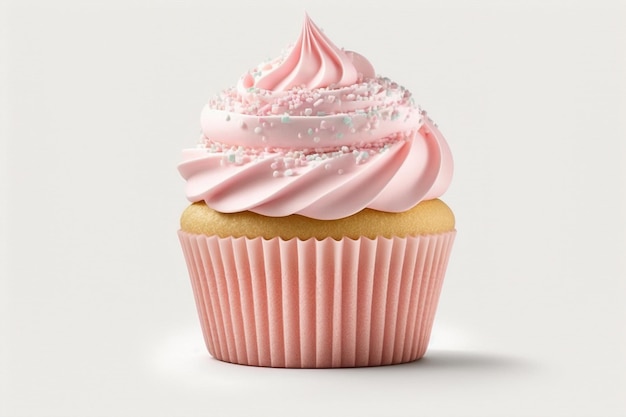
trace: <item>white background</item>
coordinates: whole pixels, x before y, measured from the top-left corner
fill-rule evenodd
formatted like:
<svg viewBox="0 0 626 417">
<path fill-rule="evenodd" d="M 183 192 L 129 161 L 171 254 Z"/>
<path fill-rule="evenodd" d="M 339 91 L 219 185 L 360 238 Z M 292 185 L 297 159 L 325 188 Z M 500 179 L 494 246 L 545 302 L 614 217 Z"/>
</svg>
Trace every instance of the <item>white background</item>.
<svg viewBox="0 0 626 417">
<path fill-rule="evenodd" d="M 0 7 L 0 415 L 5 416 L 404 416 L 626 416 L 626 127 L 626 4 L 621 1 L 358 1 L 112 1 L 14 1 Z M 260 61 L 274 56 L 297 38 L 305 9 L 335 43 L 369 57 L 378 72 L 407 86 L 444 132 L 456 157 L 455 179 L 444 200 L 456 211 L 458 232 L 427 357 L 410 365 L 348 370 L 280 370 L 229 365 L 210 358 L 203 345 L 188 277 L 176 235 L 178 216 L 187 203 L 176 167 L 182 148 L 195 145 L 199 132 L 199 112 L 205 101 Z"/>
</svg>

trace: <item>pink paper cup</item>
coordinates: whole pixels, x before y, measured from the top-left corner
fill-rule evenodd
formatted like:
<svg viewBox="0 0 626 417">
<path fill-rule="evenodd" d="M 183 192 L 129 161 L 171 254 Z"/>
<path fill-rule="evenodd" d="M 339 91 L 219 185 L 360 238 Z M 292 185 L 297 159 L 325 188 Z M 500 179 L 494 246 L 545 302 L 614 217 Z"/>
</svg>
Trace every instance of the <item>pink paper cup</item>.
<svg viewBox="0 0 626 417">
<path fill-rule="evenodd" d="M 422 357 L 426 351 L 445 272 L 456 231 L 412 237 L 341 239 L 308 240 L 271 238 L 222 238 L 178 231 L 190 276 L 197 309 L 205 342 L 209 353 L 218 360 L 239 364 L 269 367 L 308 368 L 357 367 L 397 364 L 414 361 Z"/>
</svg>

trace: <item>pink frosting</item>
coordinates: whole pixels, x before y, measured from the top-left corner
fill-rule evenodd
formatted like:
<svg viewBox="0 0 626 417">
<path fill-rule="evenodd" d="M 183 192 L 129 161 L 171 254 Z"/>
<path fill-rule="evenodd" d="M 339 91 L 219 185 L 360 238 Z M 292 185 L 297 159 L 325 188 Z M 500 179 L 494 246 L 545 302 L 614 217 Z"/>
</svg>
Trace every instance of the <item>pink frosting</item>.
<svg viewBox="0 0 626 417">
<path fill-rule="evenodd" d="M 302 86 L 311 89 L 334 85 L 338 87 L 351 85 L 357 82 L 358 76 L 358 71 L 352 59 L 344 52 L 335 46 L 320 30 L 306 14 L 300 37 L 287 56 L 268 63 L 255 70 L 256 76 L 249 73 L 243 78 L 245 88 L 253 87 L 275 91 L 284 91 L 298 86 Z"/>
<path fill-rule="evenodd" d="M 445 192 L 451 180 L 453 167 L 450 149 L 436 126 L 414 102 L 408 90 L 386 78 L 376 77 L 372 65 L 362 55 L 338 49 L 306 15 L 302 32 L 297 42 L 285 56 L 258 66 L 241 77 L 237 87 L 226 90 L 209 102 L 201 112 L 202 137 L 198 147 L 184 150 L 179 170 L 187 181 L 186 196 L 192 201 L 204 201 L 213 209 L 223 212 L 251 211 L 268 216 L 299 214 L 318 219 L 333 219 L 345 217 L 367 208 L 390 212 L 406 211 L 421 201 L 438 197 Z"/>
</svg>

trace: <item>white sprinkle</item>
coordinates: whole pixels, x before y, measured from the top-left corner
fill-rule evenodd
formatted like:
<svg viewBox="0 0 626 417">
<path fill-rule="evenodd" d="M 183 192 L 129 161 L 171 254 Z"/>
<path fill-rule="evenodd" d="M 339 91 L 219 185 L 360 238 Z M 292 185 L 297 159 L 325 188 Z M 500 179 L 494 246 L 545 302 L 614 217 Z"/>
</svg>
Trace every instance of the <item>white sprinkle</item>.
<svg viewBox="0 0 626 417">
<path fill-rule="evenodd" d="M 342 175 L 344 172 L 344 170 L 342 169 L 340 169 L 336 172 L 340 175 Z"/>
<path fill-rule="evenodd" d="M 368 152 L 367 151 L 363 151 L 359 153 L 358 159 L 362 161 L 367 160 L 369 157 L 370 156 Z"/>
<path fill-rule="evenodd" d="M 318 100 L 314 102 L 313 106 L 316 107 L 317 107 L 322 104 L 324 100 L 320 98 L 319 100 L 318 98 Z"/>
<path fill-rule="evenodd" d="M 310 116 L 312 113 L 313 112 L 311 108 L 307 108 L 304 110 L 304 114 L 307 116 Z"/>
<path fill-rule="evenodd" d="M 287 176 L 292 176 L 294 172 L 292 169 L 287 169 L 286 171 L 285 169 L 284 175 Z"/>
<path fill-rule="evenodd" d="M 328 163 L 324 165 L 325 170 L 330 170 L 332 167 L 330 163 Z"/>
<path fill-rule="evenodd" d="M 317 137 L 317 136 L 313 138 L 313 141 L 317 143 L 319 143 L 321 139 L 319 138 L 321 137 Z"/>
<path fill-rule="evenodd" d="M 276 178 L 280 176 L 280 172 L 278 171 L 273 171 L 273 174 L 272 174 L 274 178 Z"/>
<path fill-rule="evenodd" d="M 256 128 L 255 126 L 254 133 L 259 134 L 262 132 L 262 128 L 259 126 L 257 126 Z"/>
</svg>

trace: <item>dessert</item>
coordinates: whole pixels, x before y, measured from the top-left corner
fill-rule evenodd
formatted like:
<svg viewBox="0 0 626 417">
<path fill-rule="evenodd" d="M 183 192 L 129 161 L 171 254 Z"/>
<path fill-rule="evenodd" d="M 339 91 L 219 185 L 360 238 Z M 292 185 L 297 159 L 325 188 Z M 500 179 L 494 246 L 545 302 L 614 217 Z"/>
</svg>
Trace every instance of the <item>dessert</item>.
<svg viewBox="0 0 626 417">
<path fill-rule="evenodd" d="M 237 84 L 210 100 L 201 113 L 202 134 L 197 148 L 184 149 L 179 171 L 186 180 L 186 196 L 192 203 L 182 214 L 179 235 L 192 283 L 196 303 L 208 352 L 219 360 L 247 365 L 314 368 L 367 366 L 401 363 L 419 359 L 425 353 L 455 231 L 454 214 L 439 198 L 448 188 L 452 175 L 452 157 L 447 143 L 432 120 L 416 105 L 410 92 L 392 80 L 376 75 L 372 64 L 360 54 L 336 47 L 306 15 L 298 41 L 279 58 L 262 63 L 242 76 Z"/>
</svg>

